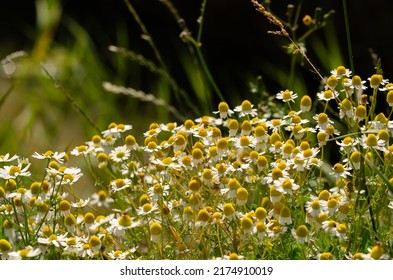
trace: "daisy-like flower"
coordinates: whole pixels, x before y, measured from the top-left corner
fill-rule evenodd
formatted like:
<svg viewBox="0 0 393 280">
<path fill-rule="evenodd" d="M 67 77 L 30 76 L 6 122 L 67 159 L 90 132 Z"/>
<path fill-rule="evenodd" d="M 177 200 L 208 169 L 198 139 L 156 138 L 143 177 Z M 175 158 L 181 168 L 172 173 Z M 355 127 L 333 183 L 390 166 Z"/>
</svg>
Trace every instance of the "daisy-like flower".
<svg viewBox="0 0 393 280">
<path fill-rule="evenodd" d="M 236 213 L 234 205 L 231 203 L 227 203 L 223 205 L 223 220 L 228 219 L 230 221 L 235 218 Z"/>
<path fill-rule="evenodd" d="M 340 119 L 344 118 L 345 117 L 351 118 L 354 116 L 355 110 L 353 106 L 352 105 L 351 101 L 347 98 L 345 98 L 339 105 L 339 115 Z"/>
<path fill-rule="evenodd" d="M 15 155 L 11 157 L 10 157 L 9 153 L 8 153 L 4 155 L 0 155 L 0 163 L 6 163 L 11 162 L 18 159 L 20 157 L 16 155 Z"/>
<path fill-rule="evenodd" d="M 297 184 L 296 184 L 294 180 L 290 178 L 280 178 L 274 182 L 274 186 L 275 186 L 277 191 L 282 192 L 282 193 L 292 195 L 293 193 L 293 191 L 295 191 L 301 187 Z"/>
<path fill-rule="evenodd" d="M 60 247 L 61 242 L 65 241 L 66 239 L 67 233 L 60 235 L 52 234 L 46 237 L 47 236 L 41 237 L 40 236 L 37 240 L 38 243 L 44 245 L 53 245 L 56 247 Z"/>
<path fill-rule="evenodd" d="M 326 130 L 328 125 L 334 124 L 333 123 L 333 121 L 331 121 L 327 114 L 323 113 L 319 113 L 312 118 L 317 121 L 317 125 L 316 128 L 320 130 Z"/>
<path fill-rule="evenodd" d="M 177 130 L 178 126 L 176 122 L 168 122 L 170 123 L 162 124 L 164 123 L 159 124 L 159 127 L 161 131 L 169 131 L 173 132 Z"/>
<path fill-rule="evenodd" d="M 195 224 L 196 227 L 204 227 L 209 222 L 210 216 L 209 212 L 205 209 L 200 209 L 197 215 L 197 220 Z"/>
<path fill-rule="evenodd" d="M 108 232 L 109 232 L 118 237 L 124 237 L 125 235 L 126 230 L 128 230 L 136 227 L 140 225 L 140 223 L 138 222 L 133 222 L 131 218 L 128 214 L 124 214 L 120 216 L 121 217 L 111 219 L 110 221 L 110 225 L 108 228 Z"/>
<path fill-rule="evenodd" d="M 382 246 L 380 243 L 377 243 L 376 245 L 371 248 L 368 249 L 369 253 L 365 255 L 365 259 L 375 260 L 388 259 L 389 257 L 388 255 L 384 254 Z"/>
<path fill-rule="evenodd" d="M 330 72 L 331 74 L 339 79 L 343 78 L 341 77 L 345 77 L 349 78 L 350 77 L 352 73 L 350 69 L 348 69 L 343 66 L 339 66 L 335 69 L 334 69 Z"/>
<path fill-rule="evenodd" d="M 90 199 L 90 198 L 85 199 L 85 200 L 80 198 L 77 202 L 71 202 L 71 206 L 74 208 L 78 208 L 80 209 L 84 207 L 89 203 Z"/>
<path fill-rule="evenodd" d="M 324 203 L 319 200 L 318 198 L 314 197 L 311 198 L 314 200 L 306 202 L 306 210 L 311 216 L 312 217 L 317 217 L 323 210 L 324 212 Z"/>
<path fill-rule="evenodd" d="M 310 241 L 310 233 L 306 225 L 301 225 L 296 228 L 297 229 L 292 229 L 292 231 L 291 232 L 293 237 L 301 244 L 302 244 L 306 243 Z"/>
<path fill-rule="evenodd" d="M 336 235 L 336 230 L 337 222 L 333 220 L 327 220 L 322 222 L 322 228 L 327 232 L 328 232 L 334 236 Z"/>
<path fill-rule="evenodd" d="M 114 202 L 113 198 L 110 197 L 107 192 L 103 190 L 99 190 L 98 192 L 92 194 L 91 197 L 89 204 L 93 206 L 95 205 L 99 207 L 103 207 L 108 208 L 110 207 L 110 204 Z"/>
<path fill-rule="evenodd" d="M 312 101 L 310 97 L 311 96 L 305 95 L 301 98 L 300 104 L 300 108 L 302 112 L 309 112 L 311 109 L 312 105 Z"/>
<path fill-rule="evenodd" d="M 317 255 L 317 259 L 320 260 L 334 260 L 336 259 L 333 254 L 332 254 L 329 252 L 323 252 L 325 253 L 321 253 Z"/>
<path fill-rule="evenodd" d="M 336 163 L 332 168 L 333 172 L 330 173 L 330 175 L 334 175 L 336 178 L 337 181 L 340 178 L 344 178 L 344 179 L 348 177 L 348 176 L 352 176 L 350 172 L 349 171 L 353 169 L 348 165 L 344 166 L 344 165 L 340 163 Z"/>
<path fill-rule="evenodd" d="M 380 74 L 375 74 L 368 78 L 369 84 L 370 82 L 370 87 L 374 89 L 378 88 L 381 84 L 383 86 L 386 85 L 388 83 L 388 79 L 383 79 L 383 76 Z M 385 88 L 381 88 L 382 91 L 386 90 Z"/>
<path fill-rule="evenodd" d="M 154 200 L 156 200 L 160 197 L 166 197 L 169 193 L 169 189 L 170 189 L 169 185 L 163 185 L 160 183 L 156 183 L 156 184 L 149 188 L 148 193 L 150 197 Z"/>
<path fill-rule="evenodd" d="M 110 182 L 111 191 L 113 192 L 117 192 L 127 188 L 131 187 L 131 180 L 126 178 L 126 179 L 119 178 Z"/>
<path fill-rule="evenodd" d="M 355 89 L 359 91 L 363 91 L 368 88 L 366 87 L 368 86 L 363 85 L 367 82 L 363 80 L 358 75 L 354 75 L 351 80 L 347 80 L 346 84 L 345 82 L 344 85 L 346 87 L 347 87 Z"/>
<path fill-rule="evenodd" d="M 278 221 L 281 225 L 292 224 L 291 212 L 289 208 L 285 206 L 283 206 L 280 210 Z"/>
<path fill-rule="evenodd" d="M 374 149 L 379 150 L 385 152 L 386 150 L 385 145 L 386 141 L 382 140 L 380 140 L 378 136 L 372 133 L 370 133 L 366 136 L 367 135 L 362 135 L 361 140 L 360 138 L 360 143 L 364 148 L 369 149 Z"/>
<path fill-rule="evenodd" d="M 76 156 L 85 156 L 91 154 L 93 150 L 89 146 L 85 145 L 80 145 L 76 147 L 70 152 L 70 154 Z M 38 158 L 37 156 L 36 158 Z"/>
<path fill-rule="evenodd" d="M 130 254 L 134 253 L 136 250 L 136 248 L 132 248 L 131 250 L 124 251 L 124 252 L 120 250 L 112 250 L 112 251 L 107 253 L 110 258 L 110 259 L 115 260 L 126 260 Z"/>
<path fill-rule="evenodd" d="M 239 255 L 236 253 L 231 253 L 229 254 L 224 256 L 224 260 L 243 260 L 244 258 L 244 256 L 243 255 Z"/>
<path fill-rule="evenodd" d="M 268 236 L 273 238 L 278 236 L 283 233 L 287 231 L 287 227 L 283 226 L 276 220 L 272 219 L 267 225 L 268 229 Z"/>
<path fill-rule="evenodd" d="M 248 196 L 248 192 L 246 188 L 240 187 L 236 192 L 236 204 L 240 206 L 245 205 L 246 201 L 247 203 Z"/>
<path fill-rule="evenodd" d="M 67 158 L 67 154 L 64 152 L 54 152 L 49 150 L 44 153 L 40 154 L 37 152 L 35 152 L 32 156 L 33 158 L 40 159 L 51 159 L 55 160 L 61 164 L 63 164 L 65 159 Z"/>
<path fill-rule="evenodd" d="M 2 168 L 0 168 L 0 178 L 2 178 L 6 180 L 13 179 L 15 179 L 19 177 L 27 177 L 31 176 L 31 175 L 30 171 L 28 171 L 31 164 L 29 162 L 28 164 L 24 166 L 24 165 L 20 163 L 17 165 L 5 166 Z"/>
<path fill-rule="evenodd" d="M 74 236 L 76 237 L 71 237 L 67 238 L 61 242 L 64 252 L 66 252 L 72 256 L 77 256 L 82 247 L 84 243 L 84 239 L 78 236 Z"/>
<path fill-rule="evenodd" d="M 349 137 L 345 137 L 340 143 L 340 141 L 336 141 L 336 143 L 339 147 L 340 145 L 340 151 L 345 152 L 352 152 L 356 150 L 356 145 L 358 144 L 358 140 L 355 138 L 354 140 L 353 138 L 348 136 Z"/>
<path fill-rule="evenodd" d="M 249 101 L 248 100 L 244 100 L 241 105 L 235 107 L 233 111 L 238 112 L 238 115 L 240 118 L 245 116 L 249 116 L 253 117 L 257 116 L 257 109 L 253 109 L 254 105 Z"/>
<path fill-rule="evenodd" d="M 339 92 L 333 90 L 327 89 L 327 90 L 317 93 L 317 96 L 320 101 L 325 101 L 327 102 L 331 100 L 335 99 L 339 96 Z"/>
<path fill-rule="evenodd" d="M 284 92 L 283 90 L 276 94 L 276 98 L 283 101 L 284 102 L 295 102 L 295 99 L 299 96 L 295 93 L 292 92 L 294 91 L 285 90 Z"/>
<path fill-rule="evenodd" d="M 230 109 L 228 104 L 225 102 L 220 102 L 218 106 L 218 111 L 214 111 L 213 113 L 215 114 L 219 114 L 221 119 L 226 119 L 227 117 L 231 117 L 231 116 L 234 112 L 234 111 Z"/>
<path fill-rule="evenodd" d="M 150 154 L 151 153 L 159 151 L 163 148 L 162 147 L 158 145 L 155 141 L 151 140 L 153 141 L 148 142 L 143 148 L 144 151 Z"/>
<path fill-rule="evenodd" d="M 108 137 L 106 136 L 111 136 L 115 138 L 119 138 L 121 133 L 125 133 L 124 132 L 132 129 L 132 125 L 128 125 L 112 123 L 108 126 L 108 129 L 101 132 L 104 138 Z"/>
<path fill-rule="evenodd" d="M 60 175 L 61 184 L 66 184 L 71 185 L 78 181 L 83 175 L 80 168 L 70 167 L 66 167 L 68 168 L 57 170 L 59 177 Z"/>
<path fill-rule="evenodd" d="M 256 229 L 254 224 L 251 218 L 246 215 L 246 216 L 243 217 L 240 222 L 241 228 L 241 232 L 245 235 L 251 234 L 256 232 L 255 231 Z"/>
<path fill-rule="evenodd" d="M 142 217 L 151 215 L 158 211 L 159 209 L 157 204 L 152 204 L 148 202 L 144 204 L 143 205 L 136 209 L 138 215 Z"/>
<path fill-rule="evenodd" d="M 110 152 L 109 157 L 111 160 L 117 163 L 123 162 L 129 159 L 130 155 L 130 151 L 126 145 L 122 146 L 119 146 L 115 148 Z"/>
<path fill-rule="evenodd" d="M 8 256 L 10 260 L 19 260 L 37 257 L 38 256 L 41 254 L 41 250 L 39 248 L 35 248 L 35 249 L 31 246 L 29 245 L 23 249 L 17 251 L 13 251 L 8 253 Z"/>
</svg>

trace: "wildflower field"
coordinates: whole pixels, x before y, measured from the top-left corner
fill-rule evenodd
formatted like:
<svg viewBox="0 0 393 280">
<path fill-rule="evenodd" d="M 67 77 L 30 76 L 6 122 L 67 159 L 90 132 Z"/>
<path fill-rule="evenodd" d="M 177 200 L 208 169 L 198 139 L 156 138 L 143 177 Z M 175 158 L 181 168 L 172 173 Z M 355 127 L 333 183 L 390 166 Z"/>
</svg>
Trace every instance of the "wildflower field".
<svg viewBox="0 0 393 280">
<path fill-rule="evenodd" d="M 289 87 L 267 95 L 255 102 L 245 98 L 234 105 L 220 93 L 200 51 L 200 37 L 195 37 L 183 26 L 182 39 L 195 50 L 206 80 L 219 100 L 209 114 L 183 118 L 181 112 L 167 100 L 105 81 L 102 88 L 112 93 L 129 95 L 167 110 L 174 119 L 168 121 L 154 120 L 140 131 L 135 131 L 135 126 L 141 127 L 143 115 L 129 123 L 108 122 L 105 128 L 90 135 L 88 139 L 65 150 L 40 150 L 28 155 L 14 154 L 1 149 L 0 169 L 0 258 L 5 259 L 103 259 L 140 260 L 176 259 L 187 260 L 239 259 L 252 260 L 332 260 L 393 259 L 393 209 L 393 146 L 392 142 L 393 85 L 378 66 L 368 77 L 361 77 L 352 71 L 350 66 L 338 65 L 324 73 L 314 66 L 300 40 L 295 40 L 289 25 L 279 18 L 261 1 L 250 0 L 250 4 L 260 16 L 269 19 L 273 35 L 289 40 L 289 54 L 308 66 L 321 82 L 314 92 L 299 92 Z M 322 27 L 330 15 L 329 11 L 319 19 L 306 14 L 298 20 L 313 32 Z M 14 66 L 30 55 L 18 51 L 1 60 L 1 67 Z M 134 60 L 165 76 L 165 69 L 151 64 L 144 58 L 133 56 Z M 67 92 L 66 97 L 82 118 L 94 123 Z M 148 34 L 130 1 L 124 2 L 139 23 L 144 34 Z M 132 52 L 112 45 L 110 50 L 120 55 L 132 56 Z M 46 67 L 42 66 L 42 75 L 53 84 L 57 82 Z M 181 94 L 175 81 L 168 79 L 169 87 Z M 175 14 L 176 10 L 170 1 L 162 1 Z M 206 3 L 202 2 L 202 17 Z"/>
</svg>

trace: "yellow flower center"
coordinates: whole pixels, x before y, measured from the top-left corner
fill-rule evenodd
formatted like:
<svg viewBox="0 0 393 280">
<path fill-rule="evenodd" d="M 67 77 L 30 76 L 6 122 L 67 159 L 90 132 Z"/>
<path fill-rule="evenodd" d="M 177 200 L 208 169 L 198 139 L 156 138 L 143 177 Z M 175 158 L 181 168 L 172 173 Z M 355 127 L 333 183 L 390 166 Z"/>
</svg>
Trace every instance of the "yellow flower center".
<svg viewBox="0 0 393 280">
<path fill-rule="evenodd" d="M 250 101 L 246 100 L 244 100 L 241 105 L 241 110 L 244 111 L 251 111 L 252 109 L 252 105 Z"/>
<path fill-rule="evenodd" d="M 330 76 L 327 81 L 328 86 L 331 88 L 335 88 L 337 86 L 338 82 L 337 78 L 334 76 Z"/>
<path fill-rule="evenodd" d="M 291 212 L 289 208 L 285 206 L 281 208 L 280 212 L 280 216 L 286 218 L 290 217 L 291 216 Z"/>
<path fill-rule="evenodd" d="M 248 230 L 252 228 L 253 224 L 252 220 L 248 217 L 246 216 L 242 218 L 241 223 L 241 228 L 244 230 Z"/>
<path fill-rule="evenodd" d="M 299 237 L 304 238 L 308 236 L 309 235 L 309 231 L 305 225 L 300 225 L 296 230 L 296 235 Z"/>
<path fill-rule="evenodd" d="M 11 244 L 5 239 L 0 239 L 0 251 L 2 252 L 6 252 L 11 250 L 12 248 Z"/>
<path fill-rule="evenodd" d="M 336 69 L 337 76 L 338 75 L 340 76 L 346 74 L 346 68 L 343 66 L 338 66 Z"/>
<path fill-rule="evenodd" d="M 94 214 L 93 214 L 90 212 L 89 212 L 85 214 L 84 218 L 84 222 L 87 224 L 93 224 L 95 220 L 95 218 Z"/>
<path fill-rule="evenodd" d="M 333 92 L 330 90 L 325 90 L 323 96 L 324 94 L 324 98 L 326 99 L 330 99 L 333 98 Z"/>
<path fill-rule="evenodd" d="M 362 81 L 361 80 L 360 76 L 356 75 L 352 77 L 352 85 L 356 86 L 360 86 Z"/>
<path fill-rule="evenodd" d="M 378 140 L 376 136 L 374 135 L 376 134 L 369 134 L 366 139 L 366 144 L 367 146 L 372 147 L 378 146 Z"/>
<path fill-rule="evenodd" d="M 60 206 L 59 207 L 61 211 L 68 211 L 71 207 L 70 203 L 66 200 L 62 200 L 60 203 Z"/>
<path fill-rule="evenodd" d="M 219 112 L 223 113 L 228 112 L 229 108 L 228 104 L 225 102 L 220 102 L 218 106 L 218 108 Z"/>
<path fill-rule="evenodd" d="M 13 176 L 18 174 L 22 171 L 21 170 L 18 166 L 11 166 L 9 170 L 9 174 Z"/>
<path fill-rule="evenodd" d="M 281 169 L 279 168 L 274 168 L 272 171 L 272 179 L 274 180 L 278 180 L 278 179 L 283 177 L 283 173 Z"/>
<path fill-rule="evenodd" d="M 126 185 L 126 181 L 123 179 L 116 179 L 115 181 L 115 185 L 117 188 L 121 188 L 125 186 Z"/>
<path fill-rule="evenodd" d="M 244 187 L 243 189 L 242 187 L 238 189 L 236 193 L 236 198 L 241 201 L 243 201 L 247 200 L 248 196 L 248 192 Z"/>
<path fill-rule="evenodd" d="M 328 115 L 324 113 L 319 113 L 317 119 L 319 124 L 323 124 L 328 122 Z"/>
<path fill-rule="evenodd" d="M 371 87 L 376 88 L 374 87 L 378 87 L 382 81 L 383 78 L 382 75 L 378 74 L 373 74 L 375 75 L 372 75 L 370 79 L 370 83 Z"/>
<path fill-rule="evenodd" d="M 320 204 L 318 200 L 313 200 L 310 205 L 310 207 L 314 210 L 319 210 L 320 208 Z"/>
<path fill-rule="evenodd" d="M 128 227 L 131 226 L 132 222 L 130 216 L 127 214 L 125 214 L 121 216 L 118 219 L 118 224 L 124 227 Z"/>
<path fill-rule="evenodd" d="M 334 257 L 331 253 L 327 252 L 323 253 L 320 255 L 320 260 L 333 260 L 334 258 Z"/>
<path fill-rule="evenodd" d="M 202 209 L 198 212 L 197 219 L 199 221 L 207 222 L 209 219 L 209 214 L 207 210 L 206 209 Z"/>
<path fill-rule="evenodd" d="M 334 172 L 340 174 L 338 173 L 343 173 L 345 171 L 344 167 L 341 163 L 337 163 L 333 166 L 333 170 Z"/>
</svg>

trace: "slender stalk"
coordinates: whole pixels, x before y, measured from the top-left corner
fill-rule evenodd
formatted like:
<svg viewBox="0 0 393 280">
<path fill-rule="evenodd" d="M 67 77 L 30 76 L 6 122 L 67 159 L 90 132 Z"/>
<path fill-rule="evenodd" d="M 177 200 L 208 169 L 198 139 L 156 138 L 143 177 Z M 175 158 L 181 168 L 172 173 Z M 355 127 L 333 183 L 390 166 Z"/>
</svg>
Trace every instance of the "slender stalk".
<svg viewBox="0 0 393 280">
<path fill-rule="evenodd" d="M 349 20 L 348 14 L 347 1 L 345 0 L 343 0 L 343 9 L 344 13 L 345 25 L 347 41 L 348 53 L 349 55 L 350 65 L 352 73 L 355 73 L 353 57 L 352 46 L 350 33 Z"/>
</svg>

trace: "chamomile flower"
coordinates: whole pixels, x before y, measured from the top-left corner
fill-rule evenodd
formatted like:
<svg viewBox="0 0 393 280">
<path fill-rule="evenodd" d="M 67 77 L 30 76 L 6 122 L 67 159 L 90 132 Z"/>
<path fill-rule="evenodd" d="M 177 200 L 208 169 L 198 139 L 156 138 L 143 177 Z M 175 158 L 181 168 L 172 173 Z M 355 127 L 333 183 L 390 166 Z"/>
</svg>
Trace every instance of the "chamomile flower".
<svg viewBox="0 0 393 280">
<path fill-rule="evenodd" d="M 127 188 L 131 187 L 131 180 L 126 178 L 126 179 L 119 178 L 110 182 L 111 192 L 117 192 Z"/>
<path fill-rule="evenodd" d="M 301 244 L 302 244 L 306 243 L 310 241 L 310 233 L 306 225 L 301 225 L 296 228 L 297 229 L 292 229 L 292 231 L 291 232 L 293 237 Z"/>
<path fill-rule="evenodd" d="M 37 240 L 38 243 L 44 245 L 52 245 L 56 247 L 60 247 L 61 242 L 65 241 L 66 239 L 67 233 L 59 235 L 53 234 L 52 234 L 48 236 L 39 237 Z"/>
<path fill-rule="evenodd" d="M 323 202 L 321 205 L 321 201 L 317 198 L 315 198 L 311 201 L 306 202 L 306 210 L 311 216 L 312 217 L 316 217 L 324 210 L 323 206 Z"/>
<path fill-rule="evenodd" d="M 209 212 L 205 209 L 200 209 L 197 215 L 197 220 L 195 224 L 196 227 L 201 227 L 205 226 L 209 222 L 210 216 Z"/>
<path fill-rule="evenodd" d="M 333 90 L 328 89 L 318 93 L 317 92 L 317 96 L 320 101 L 325 101 L 327 102 L 331 100 L 336 99 L 339 95 L 339 93 L 338 92 Z"/>
<path fill-rule="evenodd" d="M 370 133 L 366 136 L 367 135 L 362 135 L 361 140 L 360 138 L 360 143 L 364 148 L 369 149 L 374 149 L 379 150 L 384 152 L 386 150 L 385 145 L 386 141 L 379 139 L 380 138 L 376 135 L 372 133 Z"/>
<path fill-rule="evenodd" d="M 114 199 L 109 196 L 108 193 L 104 190 L 99 190 L 99 191 L 92 194 L 89 203 L 90 205 L 95 206 L 109 208 L 111 203 L 115 202 L 114 201 Z"/>
<path fill-rule="evenodd" d="M 110 221 L 110 225 L 108 228 L 108 232 L 109 232 L 118 237 L 124 237 L 127 230 L 129 230 L 136 227 L 140 225 L 140 224 L 141 223 L 132 221 L 131 217 L 127 214 L 123 214 L 116 218 L 114 218 Z"/>
<path fill-rule="evenodd" d="M 112 161 L 118 163 L 123 162 L 129 159 L 130 155 L 130 151 L 126 145 L 122 146 L 119 146 L 115 148 L 110 152 L 109 157 Z"/>
<path fill-rule="evenodd" d="M 41 249 L 37 248 L 34 249 L 32 246 L 28 245 L 23 249 L 17 251 L 13 251 L 8 253 L 8 256 L 10 260 L 19 260 L 33 258 L 39 256 L 41 253 Z"/>
<path fill-rule="evenodd" d="M 350 77 L 352 73 L 350 69 L 348 69 L 343 66 L 339 66 L 335 69 L 334 69 L 330 72 L 331 74 L 339 79 L 345 77 L 349 78 Z"/>
<path fill-rule="evenodd" d="M 61 164 L 63 164 L 65 159 L 67 158 L 67 156 L 65 152 L 54 152 L 49 150 L 44 153 L 40 154 L 37 152 L 35 152 L 32 156 L 33 158 L 40 159 L 53 159 L 60 163 Z"/>
<path fill-rule="evenodd" d="M 218 106 L 218 111 L 212 112 L 215 114 L 219 114 L 221 119 L 226 119 L 227 117 L 231 117 L 231 116 L 234 112 L 234 111 L 230 109 L 228 104 L 225 102 L 220 102 Z"/>
<path fill-rule="evenodd" d="M 143 205 L 136 209 L 138 215 L 142 217 L 147 216 L 153 216 L 159 209 L 157 204 L 152 204 L 148 202 L 144 204 Z"/>
<path fill-rule="evenodd" d="M 221 219 L 225 220 L 226 219 L 230 221 L 234 219 L 236 213 L 234 205 L 231 203 L 227 203 L 223 205 L 223 218 Z"/>
<path fill-rule="evenodd" d="M 368 78 L 369 84 L 370 82 L 370 87 L 374 89 L 378 88 L 381 84 L 383 86 L 385 85 L 389 82 L 388 81 L 387 79 L 383 79 L 383 76 L 380 74 L 375 74 Z M 386 90 L 383 88 L 379 89 L 382 90 Z"/>
<path fill-rule="evenodd" d="M 352 176 L 350 172 L 349 171 L 353 169 L 348 165 L 344 165 L 340 163 L 336 163 L 332 168 L 333 172 L 330 173 L 330 175 L 334 175 L 336 178 L 337 181 L 340 178 L 344 178 L 344 179 L 348 177 L 348 176 Z"/>
<path fill-rule="evenodd" d="M 0 155 L 0 163 L 6 163 L 11 162 L 18 159 L 20 157 L 16 155 L 15 155 L 11 157 L 10 157 L 9 153 L 8 153 L 4 155 Z"/>
<path fill-rule="evenodd" d="M 103 131 L 102 132 L 103 137 L 105 138 L 109 136 L 113 137 L 114 138 L 119 138 L 121 134 L 133 128 L 132 125 L 128 125 L 112 123 L 110 125 L 109 123 L 108 129 Z"/>
<path fill-rule="evenodd" d="M 31 176 L 31 174 L 29 170 L 29 168 L 31 164 L 29 162 L 27 165 L 23 166 L 23 164 L 14 165 L 6 166 L 2 167 L 4 168 L 0 168 L 0 178 L 2 178 L 6 180 L 13 179 L 15 179 L 19 177 L 27 177 Z"/>
<path fill-rule="evenodd" d="M 295 183 L 294 179 L 288 178 L 279 178 L 278 180 L 274 181 L 274 186 L 275 186 L 277 191 L 282 192 L 282 193 L 292 195 L 293 193 L 293 191 L 295 191 L 301 187 L 299 185 Z"/>
<path fill-rule="evenodd" d="M 250 101 L 246 100 L 244 100 L 241 105 L 235 107 L 233 111 L 238 112 L 238 115 L 240 118 L 245 116 L 249 116 L 253 117 L 257 116 L 257 109 L 254 109 L 253 106 L 254 106 Z"/>
<path fill-rule="evenodd" d="M 276 98 L 283 101 L 284 102 L 295 102 L 295 99 L 299 96 L 295 93 L 292 92 L 294 91 L 285 90 L 284 92 L 283 90 L 276 94 Z"/>
</svg>

